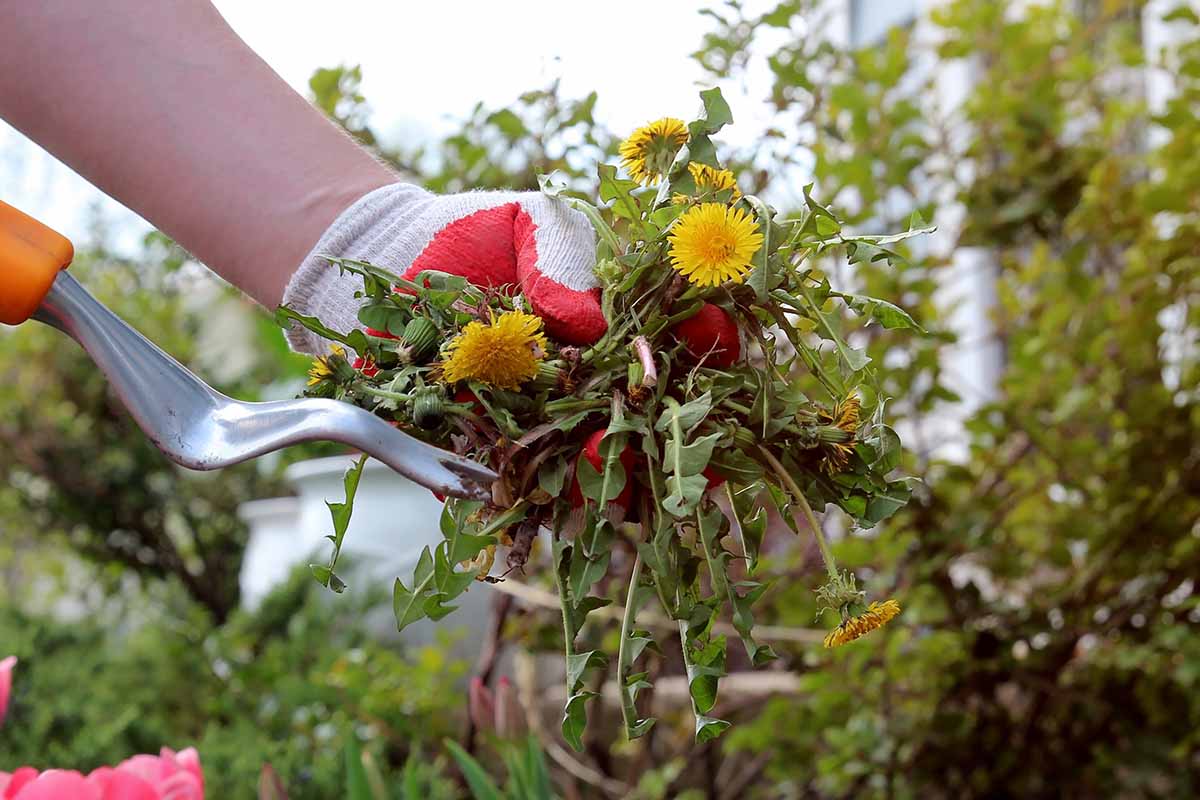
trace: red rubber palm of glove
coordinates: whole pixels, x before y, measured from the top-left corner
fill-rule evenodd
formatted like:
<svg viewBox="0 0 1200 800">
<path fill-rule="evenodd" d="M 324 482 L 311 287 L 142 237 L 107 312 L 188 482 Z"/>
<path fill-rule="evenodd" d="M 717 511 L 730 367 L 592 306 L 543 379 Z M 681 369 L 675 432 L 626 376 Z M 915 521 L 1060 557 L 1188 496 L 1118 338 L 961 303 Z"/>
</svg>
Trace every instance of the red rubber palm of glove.
<svg viewBox="0 0 1200 800">
<path fill-rule="evenodd" d="M 560 342 L 581 345 L 592 344 L 608 329 L 600 305 L 600 289 L 591 271 L 595 259 L 594 232 L 583 214 L 547 197 L 535 194 L 516 195 L 508 194 L 499 197 L 521 198 L 447 219 L 402 276 L 413 280 L 422 270 L 434 270 L 462 276 L 479 287 L 518 286 L 535 313 L 542 317 L 548 336 Z M 459 210 L 447 207 L 447 216 Z"/>
<path fill-rule="evenodd" d="M 696 360 L 703 360 L 707 366 L 722 368 L 731 366 L 741 358 L 741 344 L 737 325 L 731 316 L 720 307 L 711 303 L 705 303 L 695 315 L 681 322 L 673 328 L 673 333 L 684 345 L 689 355 Z"/>
</svg>

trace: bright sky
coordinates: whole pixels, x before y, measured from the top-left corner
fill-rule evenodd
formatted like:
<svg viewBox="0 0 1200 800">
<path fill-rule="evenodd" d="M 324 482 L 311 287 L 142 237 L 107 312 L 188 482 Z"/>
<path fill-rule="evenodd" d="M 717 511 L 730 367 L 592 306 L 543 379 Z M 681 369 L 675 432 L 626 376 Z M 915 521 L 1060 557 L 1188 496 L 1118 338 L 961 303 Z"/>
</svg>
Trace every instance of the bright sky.
<svg viewBox="0 0 1200 800">
<path fill-rule="evenodd" d="M 374 126 L 392 141 L 423 139 L 453 129 L 453 118 L 463 118 L 478 100 L 494 108 L 512 101 L 516 95 L 561 75 L 565 97 L 580 97 L 595 89 L 599 93 L 598 117 L 617 133 L 666 114 L 689 119 L 698 106 L 696 93 L 704 75 L 688 55 L 698 46 L 711 21 L 696 12 L 710 3 L 681 0 L 611 0 L 601 6 L 536 0 L 502 4 L 483 0 L 461 0 L 456 3 L 379 2 L 375 0 L 214 0 L 234 29 L 292 86 L 304 93 L 309 76 L 316 67 L 360 63 L 364 68 L 364 93 L 374 107 Z M 86 237 L 90 209 L 99 208 L 119 233 L 118 242 L 131 244 L 142 229 L 133 216 L 16 132 L 0 123 L 0 197 L 78 239 Z M 763 103 L 750 101 L 734 87 L 724 87 L 739 123 L 726 140 L 748 140 L 762 125 Z M 764 79 L 751 95 L 762 99 L 767 85 Z"/>
</svg>

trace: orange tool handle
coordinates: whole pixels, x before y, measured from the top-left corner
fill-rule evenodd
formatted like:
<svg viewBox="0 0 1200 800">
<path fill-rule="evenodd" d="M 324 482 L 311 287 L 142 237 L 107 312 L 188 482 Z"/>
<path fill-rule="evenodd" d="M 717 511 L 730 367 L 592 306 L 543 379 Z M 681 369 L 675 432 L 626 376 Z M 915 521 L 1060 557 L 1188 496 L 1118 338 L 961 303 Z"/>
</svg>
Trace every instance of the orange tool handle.
<svg viewBox="0 0 1200 800">
<path fill-rule="evenodd" d="M 70 240 L 18 210 L 0 201 L 0 323 L 16 325 L 28 320 L 36 311 L 49 291 L 58 273 L 70 264 L 75 253 Z"/>
</svg>

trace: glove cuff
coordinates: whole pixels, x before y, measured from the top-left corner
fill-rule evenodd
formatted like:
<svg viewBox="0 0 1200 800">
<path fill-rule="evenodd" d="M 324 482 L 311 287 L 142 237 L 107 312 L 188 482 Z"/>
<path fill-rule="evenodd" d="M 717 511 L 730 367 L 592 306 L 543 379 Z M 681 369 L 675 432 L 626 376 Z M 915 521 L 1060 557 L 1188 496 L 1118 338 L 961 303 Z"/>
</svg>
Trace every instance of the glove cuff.
<svg viewBox="0 0 1200 800">
<path fill-rule="evenodd" d="M 358 275 L 343 274 L 328 262 L 328 257 L 345 258 L 370 261 L 385 245 L 388 229 L 396 225 L 414 205 L 429 195 L 426 191 L 412 184 L 394 183 L 370 192 L 351 205 L 333 222 L 294 273 L 285 289 L 282 303 L 307 316 L 315 316 L 333 330 L 346 331 L 361 327 L 356 313 L 359 303 L 354 296 L 363 286 Z M 321 354 L 327 353 L 330 342 L 293 322 L 284 331 L 291 347 L 298 352 Z"/>
</svg>

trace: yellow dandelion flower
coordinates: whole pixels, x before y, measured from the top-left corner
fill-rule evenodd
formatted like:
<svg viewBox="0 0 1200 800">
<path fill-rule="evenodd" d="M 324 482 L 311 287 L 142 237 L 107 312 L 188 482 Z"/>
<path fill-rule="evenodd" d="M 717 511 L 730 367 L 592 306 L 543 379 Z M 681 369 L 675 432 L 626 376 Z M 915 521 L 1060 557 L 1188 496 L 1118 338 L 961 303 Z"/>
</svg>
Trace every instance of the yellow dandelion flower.
<svg viewBox="0 0 1200 800">
<path fill-rule="evenodd" d="M 323 381 L 333 377 L 333 369 L 329 360 L 331 356 L 335 356 L 345 358 L 346 354 L 344 348 L 336 344 L 330 346 L 330 354 L 325 356 L 321 356 L 314 359 L 308 372 L 308 377 L 307 386 L 315 386 Z"/>
<path fill-rule="evenodd" d="M 857 394 L 852 394 L 835 404 L 831 412 L 822 412 L 822 417 L 831 425 L 849 434 L 851 439 L 843 442 L 832 442 L 826 444 L 826 453 L 822 461 L 822 466 L 828 474 L 832 475 L 845 469 L 854 450 L 853 438 L 857 431 L 860 423 L 861 401 Z"/>
<path fill-rule="evenodd" d="M 824 647 L 829 648 L 837 647 L 859 638 L 881 627 L 899 614 L 901 610 L 899 603 L 892 598 L 882 603 L 872 602 L 868 608 L 860 614 L 846 618 L 832 631 L 824 639 Z"/>
<path fill-rule="evenodd" d="M 632 179 L 645 185 L 655 185 L 666 174 L 678 151 L 687 141 L 689 136 L 686 125 L 680 120 L 667 117 L 650 123 L 636 130 L 620 145 L 619 152 L 624 167 Z"/>
<path fill-rule="evenodd" d="M 708 165 L 690 162 L 688 168 L 695 184 L 698 195 L 714 194 L 721 191 L 732 190 L 730 202 L 735 202 L 743 196 L 737 186 L 735 175 L 730 170 L 724 169 L 718 169 Z M 687 202 L 690 198 L 683 194 L 675 194 L 672 201 L 677 204 Z"/>
<path fill-rule="evenodd" d="M 745 210 L 732 208 L 720 203 L 703 203 L 685 211 L 673 227 L 669 237 L 671 244 L 669 254 L 674 268 L 698 286 L 716 286 L 727 280 L 740 283 L 751 269 L 751 261 L 763 242 L 758 223 Z"/>
<path fill-rule="evenodd" d="M 447 356 L 443 365 L 444 380 L 449 383 L 472 379 L 503 389 L 517 389 L 520 385 L 536 376 L 539 364 L 545 356 L 546 341 L 540 317 L 520 311 L 510 311 L 493 318 L 490 323 L 470 322 L 447 347 Z"/>
</svg>

